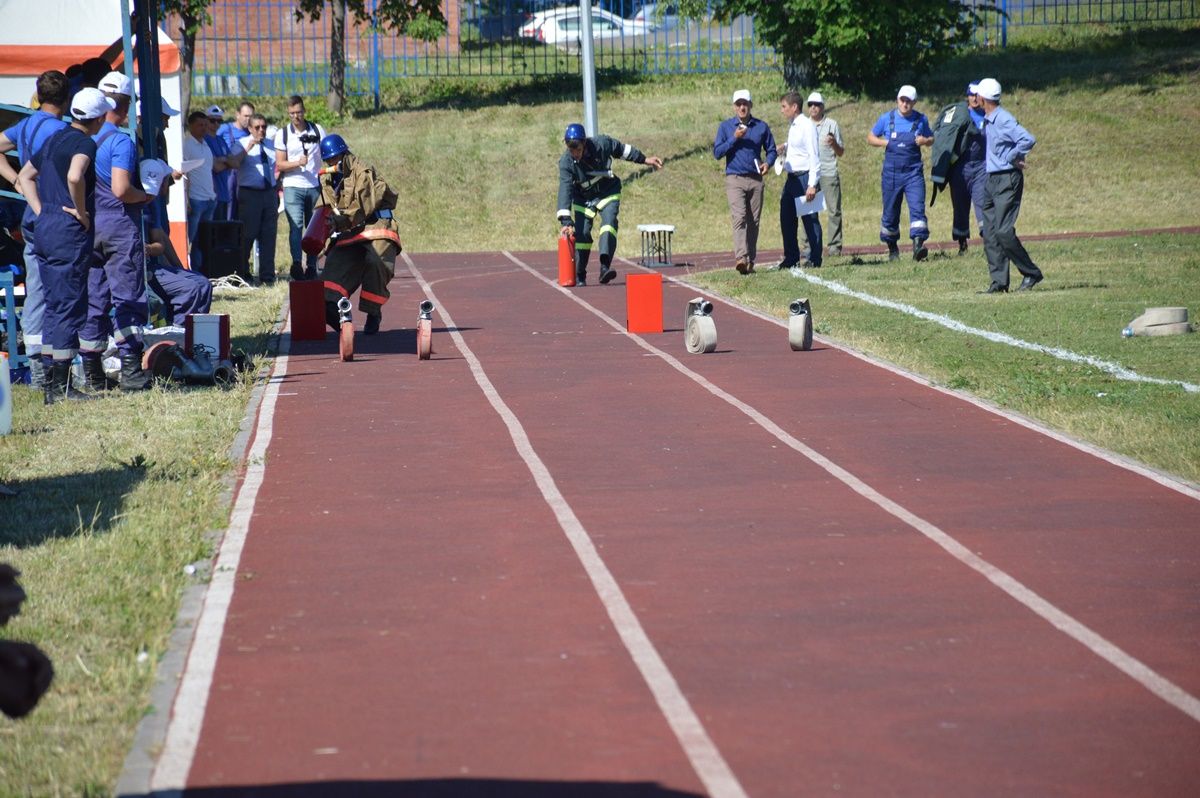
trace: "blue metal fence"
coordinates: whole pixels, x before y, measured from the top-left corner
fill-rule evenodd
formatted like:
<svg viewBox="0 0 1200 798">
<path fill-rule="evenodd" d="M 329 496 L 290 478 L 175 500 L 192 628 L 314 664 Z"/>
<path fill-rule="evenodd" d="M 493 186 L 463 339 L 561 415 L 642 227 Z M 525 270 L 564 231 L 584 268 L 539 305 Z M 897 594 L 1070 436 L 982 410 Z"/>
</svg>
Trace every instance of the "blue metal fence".
<svg viewBox="0 0 1200 798">
<path fill-rule="evenodd" d="M 578 4 L 567 0 L 447 0 L 444 7 L 448 22 L 447 34 L 430 44 L 346 20 L 346 94 L 378 98 L 389 80 L 453 76 L 543 76 L 579 74 Z M 329 70 L 329 17 L 315 23 L 296 19 L 294 0 L 213 0 L 213 22 L 197 35 L 192 92 L 198 95 L 319 95 L 327 91 Z M 756 41 L 751 16 L 720 24 L 709 19 L 690 21 L 675 15 L 673 4 L 631 0 L 598 0 L 592 9 L 596 67 L 651 73 L 747 72 L 777 68 L 776 53 Z M 1024 26 L 1163 22 L 1200 19 L 1200 0 L 967 0 L 979 6 L 994 4 L 1004 13 L 984 12 L 975 37 L 977 45 L 1005 45 L 1011 29 Z M 178 30 L 178 21 L 168 20 L 168 30 Z M 371 11 L 379 0 L 368 0 Z"/>
</svg>

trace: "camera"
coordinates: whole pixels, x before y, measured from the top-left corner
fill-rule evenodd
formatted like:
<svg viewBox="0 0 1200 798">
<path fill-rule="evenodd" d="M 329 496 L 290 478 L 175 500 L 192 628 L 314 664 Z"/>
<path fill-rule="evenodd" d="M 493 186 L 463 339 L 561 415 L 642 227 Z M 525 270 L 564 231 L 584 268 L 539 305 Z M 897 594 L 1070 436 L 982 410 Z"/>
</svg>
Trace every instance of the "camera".
<svg viewBox="0 0 1200 798">
<path fill-rule="evenodd" d="M 320 137 L 315 133 L 310 131 L 306 131 L 300 135 L 299 140 L 301 143 L 306 145 L 319 143 Z"/>
</svg>

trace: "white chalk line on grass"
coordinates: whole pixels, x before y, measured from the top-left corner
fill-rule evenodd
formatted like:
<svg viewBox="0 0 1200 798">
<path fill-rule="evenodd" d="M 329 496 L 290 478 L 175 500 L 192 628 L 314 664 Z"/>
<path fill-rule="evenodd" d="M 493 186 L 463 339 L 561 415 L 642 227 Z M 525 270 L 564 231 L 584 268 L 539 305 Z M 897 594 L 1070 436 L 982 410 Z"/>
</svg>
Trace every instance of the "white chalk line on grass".
<svg viewBox="0 0 1200 798">
<path fill-rule="evenodd" d="M 162 750 L 151 779 L 151 791 L 183 791 L 193 762 L 206 710 L 225 624 L 237 577 L 237 572 L 257 497 L 265 476 L 265 456 L 273 434 L 273 419 L 280 385 L 287 373 L 291 316 L 289 312 L 278 355 L 261 403 L 254 441 L 247 455 L 245 472 L 204 598 L 203 604 L 173 706 Z"/>
<path fill-rule="evenodd" d="M 522 424 L 490 381 L 479 360 L 467 344 L 447 310 L 439 301 L 407 252 L 402 256 L 426 295 L 433 302 L 482 391 L 507 428 L 518 453 L 526 464 L 546 502 L 552 511 L 581 563 L 620 637 L 708 794 L 716 798 L 746 798 L 746 793 L 718 750 L 642 626 L 616 580 L 598 553 L 592 540 L 557 486 L 551 473 L 534 448 Z"/>
<path fill-rule="evenodd" d="M 972 552 L 949 534 L 880 493 L 850 472 L 794 437 L 762 413 L 690 369 L 673 356 L 649 343 L 640 336 L 630 333 L 617 321 L 505 251 L 508 257 L 539 280 L 554 288 L 712 394 L 736 408 L 777 439 L 815 464 L 878 507 L 919 532 L 959 561 L 979 573 L 1007 594 L 1157 696 L 1200 723 L 1200 700 L 1046 600 L 1013 577 Z"/>
<path fill-rule="evenodd" d="M 793 275 L 839 294 L 846 295 L 877 306 L 891 309 L 938 324 L 952 330 L 978 336 L 994 342 L 1048 355 L 1069 362 L 1091 366 L 1121 380 L 1182 387 L 1186 391 L 1193 393 L 1200 392 L 1200 385 L 1180 380 L 1166 379 L 1142 375 L 1115 362 L 1077 353 L 1064 349 L 1023 340 L 1007 334 L 985 330 L 971 326 L 947 316 L 922 310 L 913 306 L 853 289 L 839 282 L 822 278 L 800 269 Z"/>
</svg>

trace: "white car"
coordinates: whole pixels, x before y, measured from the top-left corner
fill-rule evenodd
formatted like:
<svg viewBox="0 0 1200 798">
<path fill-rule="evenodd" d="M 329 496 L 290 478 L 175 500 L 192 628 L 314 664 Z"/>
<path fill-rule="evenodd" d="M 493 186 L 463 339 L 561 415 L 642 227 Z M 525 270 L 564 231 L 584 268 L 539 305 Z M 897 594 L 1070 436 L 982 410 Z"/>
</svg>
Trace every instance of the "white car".
<svg viewBox="0 0 1200 798">
<path fill-rule="evenodd" d="M 673 4 L 667 4 L 663 11 L 660 19 L 658 8 L 660 4 L 652 3 L 643 6 L 632 18 L 631 22 L 644 30 L 650 31 L 657 30 L 670 30 L 675 28 L 679 25 L 678 8 Z"/>
<path fill-rule="evenodd" d="M 582 24 L 578 7 L 560 7 L 536 13 L 520 28 L 520 35 L 543 43 L 569 47 L 578 46 Z M 600 9 L 592 9 L 592 26 L 593 38 L 620 37 L 626 33 L 626 21 L 615 15 Z M 642 33 L 644 29 L 629 23 L 629 33 Z"/>
</svg>

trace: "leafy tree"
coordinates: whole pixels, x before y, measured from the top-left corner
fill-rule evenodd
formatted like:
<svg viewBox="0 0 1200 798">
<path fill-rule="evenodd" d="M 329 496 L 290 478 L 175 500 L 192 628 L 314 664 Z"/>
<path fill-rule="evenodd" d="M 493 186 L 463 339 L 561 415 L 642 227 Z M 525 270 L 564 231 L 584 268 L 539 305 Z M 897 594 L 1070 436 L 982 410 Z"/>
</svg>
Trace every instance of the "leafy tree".
<svg viewBox="0 0 1200 798">
<path fill-rule="evenodd" d="M 744 13 L 754 18 L 756 35 L 762 42 L 773 47 L 783 60 L 785 81 L 792 87 L 814 83 L 836 84 L 851 90 L 865 90 L 885 82 L 889 87 L 903 75 L 923 74 L 969 42 L 981 11 L 996 10 L 993 4 L 963 2 L 959 0 L 734 0 L 679 0 L 680 14 L 696 19 L 710 11 L 716 21 L 726 21 Z"/>
<path fill-rule="evenodd" d="M 160 20 L 170 14 L 177 14 L 181 21 L 180 34 L 181 48 L 181 108 L 185 114 L 190 105 L 196 36 L 202 26 L 211 23 L 212 19 L 208 9 L 213 0 L 160 0 L 158 7 Z"/>
<path fill-rule="evenodd" d="M 443 0 L 379 0 L 373 15 L 366 9 L 366 0 L 297 0 L 295 16 L 298 21 L 306 19 L 317 21 L 328 4 L 331 22 L 330 59 L 330 73 L 327 103 L 329 110 L 341 114 L 345 99 L 345 24 L 348 10 L 352 12 L 356 21 L 363 24 L 368 24 L 426 41 L 433 41 L 446 32 L 446 22 L 441 6 Z"/>
</svg>

